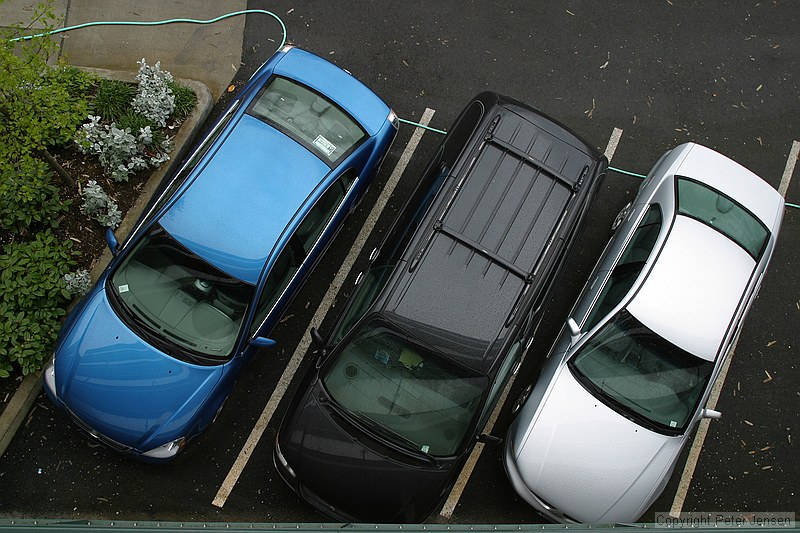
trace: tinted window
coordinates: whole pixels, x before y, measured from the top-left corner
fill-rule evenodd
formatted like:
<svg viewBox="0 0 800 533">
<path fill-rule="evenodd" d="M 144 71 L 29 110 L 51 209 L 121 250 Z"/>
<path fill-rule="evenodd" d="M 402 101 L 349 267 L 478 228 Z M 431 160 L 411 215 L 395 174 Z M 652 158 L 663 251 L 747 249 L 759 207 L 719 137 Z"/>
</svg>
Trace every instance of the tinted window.
<svg viewBox="0 0 800 533">
<path fill-rule="evenodd" d="M 268 276 L 257 306 L 257 310 L 250 331 L 251 335 L 255 335 L 259 328 L 306 258 L 310 253 L 342 202 L 346 194 L 345 184 L 353 184 L 355 175 L 349 171 L 342 176 L 328 188 L 309 211 L 300 224 L 288 244 L 279 255 Z"/>
<path fill-rule="evenodd" d="M 287 246 L 278 257 L 269 274 L 259 300 L 255 316 L 252 323 L 250 332 L 251 336 L 256 334 L 260 326 L 274 306 L 277 300 L 289 283 L 292 278 L 298 270 L 301 263 L 296 256 L 291 246 Z"/>
<path fill-rule="evenodd" d="M 363 276 L 330 340 L 332 344 L 337 344 L 369 309 L 388 281 L 394 269 L 438 192 L 447 175 L 447 169 L 443 170 L 437 165 L 438 157 L 431 164 L 425 177 L 406 204 L 383 243 L 380 252 Z"/>
<path fill-rule="evenodd" d="M 717 191 L 703 184 L 684 178 L 679 177 L 677 181 L 678 213 L 698 220 L 724 234 L 743 248 L 755 259 L 759 257 L 764 249 L 769 235 L 767 228 L 754 216 L 737 202 Z"/>
<path fill-rule="evenodd" d="M 474 101 L 464 110 L 454 125 L 448 133 L 444 143 L 444 150 L 442 158 L 443 163 L 448 167 L 452 167 L 463 149 L 470 140 L 473 133 L 483 116 L 484 111 L 484 107 L 482 103 L 478 101 Z"/>
<path fill-rule="evenodd" d="M 341 109 L 325 97 L 295 82 L 276 76 L 258 95 L 247 112 L 280 129 L 311 150 L 330 165 L 337 162 L 366 136 L 361 127 Z"/>
<path fill-rule="evenodd" d="M 346 187 L 353 182 L 352 173 L 347 173 L 330 186 L 305 217 L 299 226 L 295 234 L 306 252 L 309 252 L 322 232 L 328 224 L 333 215 L 338 208 L 346 194 Z"/>
<path fill-rule="evenodd" d="M 619 260 L 607 281 L 585 324 L 583 329 L 588 331 L 612 311 L 628 293 L 642 270 L 654 247 L 662 225 L 661 211 L 657 204 L 653 204 L 649 208 L 621 255 Z"/>
</svg>

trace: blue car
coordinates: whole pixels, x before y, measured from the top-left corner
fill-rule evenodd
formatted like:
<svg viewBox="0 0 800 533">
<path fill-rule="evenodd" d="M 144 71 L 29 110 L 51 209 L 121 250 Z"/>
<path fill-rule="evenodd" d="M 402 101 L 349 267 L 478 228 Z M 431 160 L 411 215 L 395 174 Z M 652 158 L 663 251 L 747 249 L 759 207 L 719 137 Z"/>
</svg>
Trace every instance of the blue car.
<svg viewBox="0 0 800 533">
<path fill-rule="evenodd" d="M 377 172 L 397 132 L 397 117 L 379 97 L 347 72 L 306 51 L 286 46 L 263 65 L 154 201 L 121 246 L 110 231 L 106 237 L 115 256 L 99 280 L 65 321 L 45 376 L 46 391 L 55 404 L 92 437 L 114 449 L 148 462 L 168 462 L 195 436 L 211 425 L 247 362 L 259 348 L 275 345 L 269 334 L 350 211 L 358 204 Z"/>
</svg>

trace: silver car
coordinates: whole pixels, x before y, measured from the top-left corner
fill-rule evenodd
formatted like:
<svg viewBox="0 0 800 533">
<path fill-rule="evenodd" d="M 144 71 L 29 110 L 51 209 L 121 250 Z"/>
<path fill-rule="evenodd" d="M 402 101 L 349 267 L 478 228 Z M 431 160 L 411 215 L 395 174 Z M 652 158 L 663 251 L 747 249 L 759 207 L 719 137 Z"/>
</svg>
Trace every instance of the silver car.
<svg viewBox="0 0 800 533">
<path fill-rule="evenodd" d="M 648 509 L 663 490 L 694 427 L 703 418 L 718 418 L 721 413 L 705 408 L 709 394 L 759 288 L 773 251 L 783 216 L 784 200 L 772 187 L 746 168 L 706 147 L 689 142 L 666 153 L 653 168 L 634 199 L 617 217 L 615 231 L 552 349 L 536 383 L 527 389 L 515 406 L 516 417 L 509 430 L 504 453 L 505 470 L 518 495 L 551 520 L 590 523 L 634 522 Z"/>
</svg>

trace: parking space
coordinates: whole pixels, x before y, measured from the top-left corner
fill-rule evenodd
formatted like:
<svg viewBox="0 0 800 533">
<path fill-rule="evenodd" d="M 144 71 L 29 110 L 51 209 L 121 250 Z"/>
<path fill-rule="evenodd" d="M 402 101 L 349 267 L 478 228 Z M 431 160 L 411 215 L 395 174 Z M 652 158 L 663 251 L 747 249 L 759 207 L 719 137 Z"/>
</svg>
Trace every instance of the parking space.
<svg viewBox="0 0 800 533">
<path fill-rule="evenodd" d="M 469 98 L 482 89 L 494 89 L 530 103 L 567 124 L 612 157 L 611 166 L 644 174 L 665 150 L 688 140 L 711 146 L 753 170 L 778 190 L 783 183 L 788 202 L 800 203 L 798 170 L 791 167 L 800 135 L 798 12 L 795 7 L 780 3 L 681 4 L 670 2 L 532 5 L 512 2 L 488 12 L 480 2 L 452 5 L 424 2 L 346 6 L 315 1 L 299 4 L 286 0 L 268 6 L 286 19 L 290 40 L 349 69 L 393 106 L 400 116 L 446 129 Z M 312 364 L 307 327 L 330 328 L 352 284 L 439 143 L 439 135 L 403 125 L 377 181 L 273 333 L 280 345 L 262 351 L 244 373 L 216 423 L 172 464 L 156 467 L 135 463 L 86 440 L 42 395 L 0 462 L 0 516 L 278 522 L 318 522 L 325 519 L 297 498 L 279 477 L 271 462 L 275 432 L 300 375 Z M 797 350 L 800 312 L 800 210 L 787 209 L 773 262 L 740 337 L 716 405 L 724 418 L 711 421 L 696 454 L 687 449 L 664 494 L 641 520 L 650 521 L 657 511 L 800 511 L 800 466 L 795 459 L 800 438 Z M 507 394 L 512 401 L 533 377 L 611 233 L 610 224 L 618 210 L 634 197 L 640 178 L 609 172 L 517 379 Z M 455 523 L 536 523 L 542 519 L 517 497 L 502 472 L 502 445 L 485 444 L 442 511 L 428 521 Z M 246 79 L 273 43 L 264 36 L 275 33 L 269 21 L 248 16 L 239 79 Z M 503 437 L 509 424 L 509 400 L 499 408 L 492 433 Z"/>
</svg>

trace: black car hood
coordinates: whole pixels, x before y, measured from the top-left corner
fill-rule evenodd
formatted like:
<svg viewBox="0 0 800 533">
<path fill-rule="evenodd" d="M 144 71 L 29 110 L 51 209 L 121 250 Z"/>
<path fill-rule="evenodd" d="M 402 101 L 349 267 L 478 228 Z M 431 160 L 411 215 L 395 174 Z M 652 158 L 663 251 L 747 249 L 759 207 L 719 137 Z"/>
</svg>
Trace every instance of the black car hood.
<svg viewBox="0 0 800 533">
<path fill-rule="evenodd" d="M 427 460 L 396 451 L 361 431 L 327 403 L 327 395 L 318 382 L 309 389 L 290 420 L 285 420 L 278 439 L 281 452 L 297 476 L 295 489 L 310 503 L 327 515 L 339 521 L 379 523 L 418 523 L 424 521 L 443 499 L 457 471 L 454 458 Z"/>
</svg>

